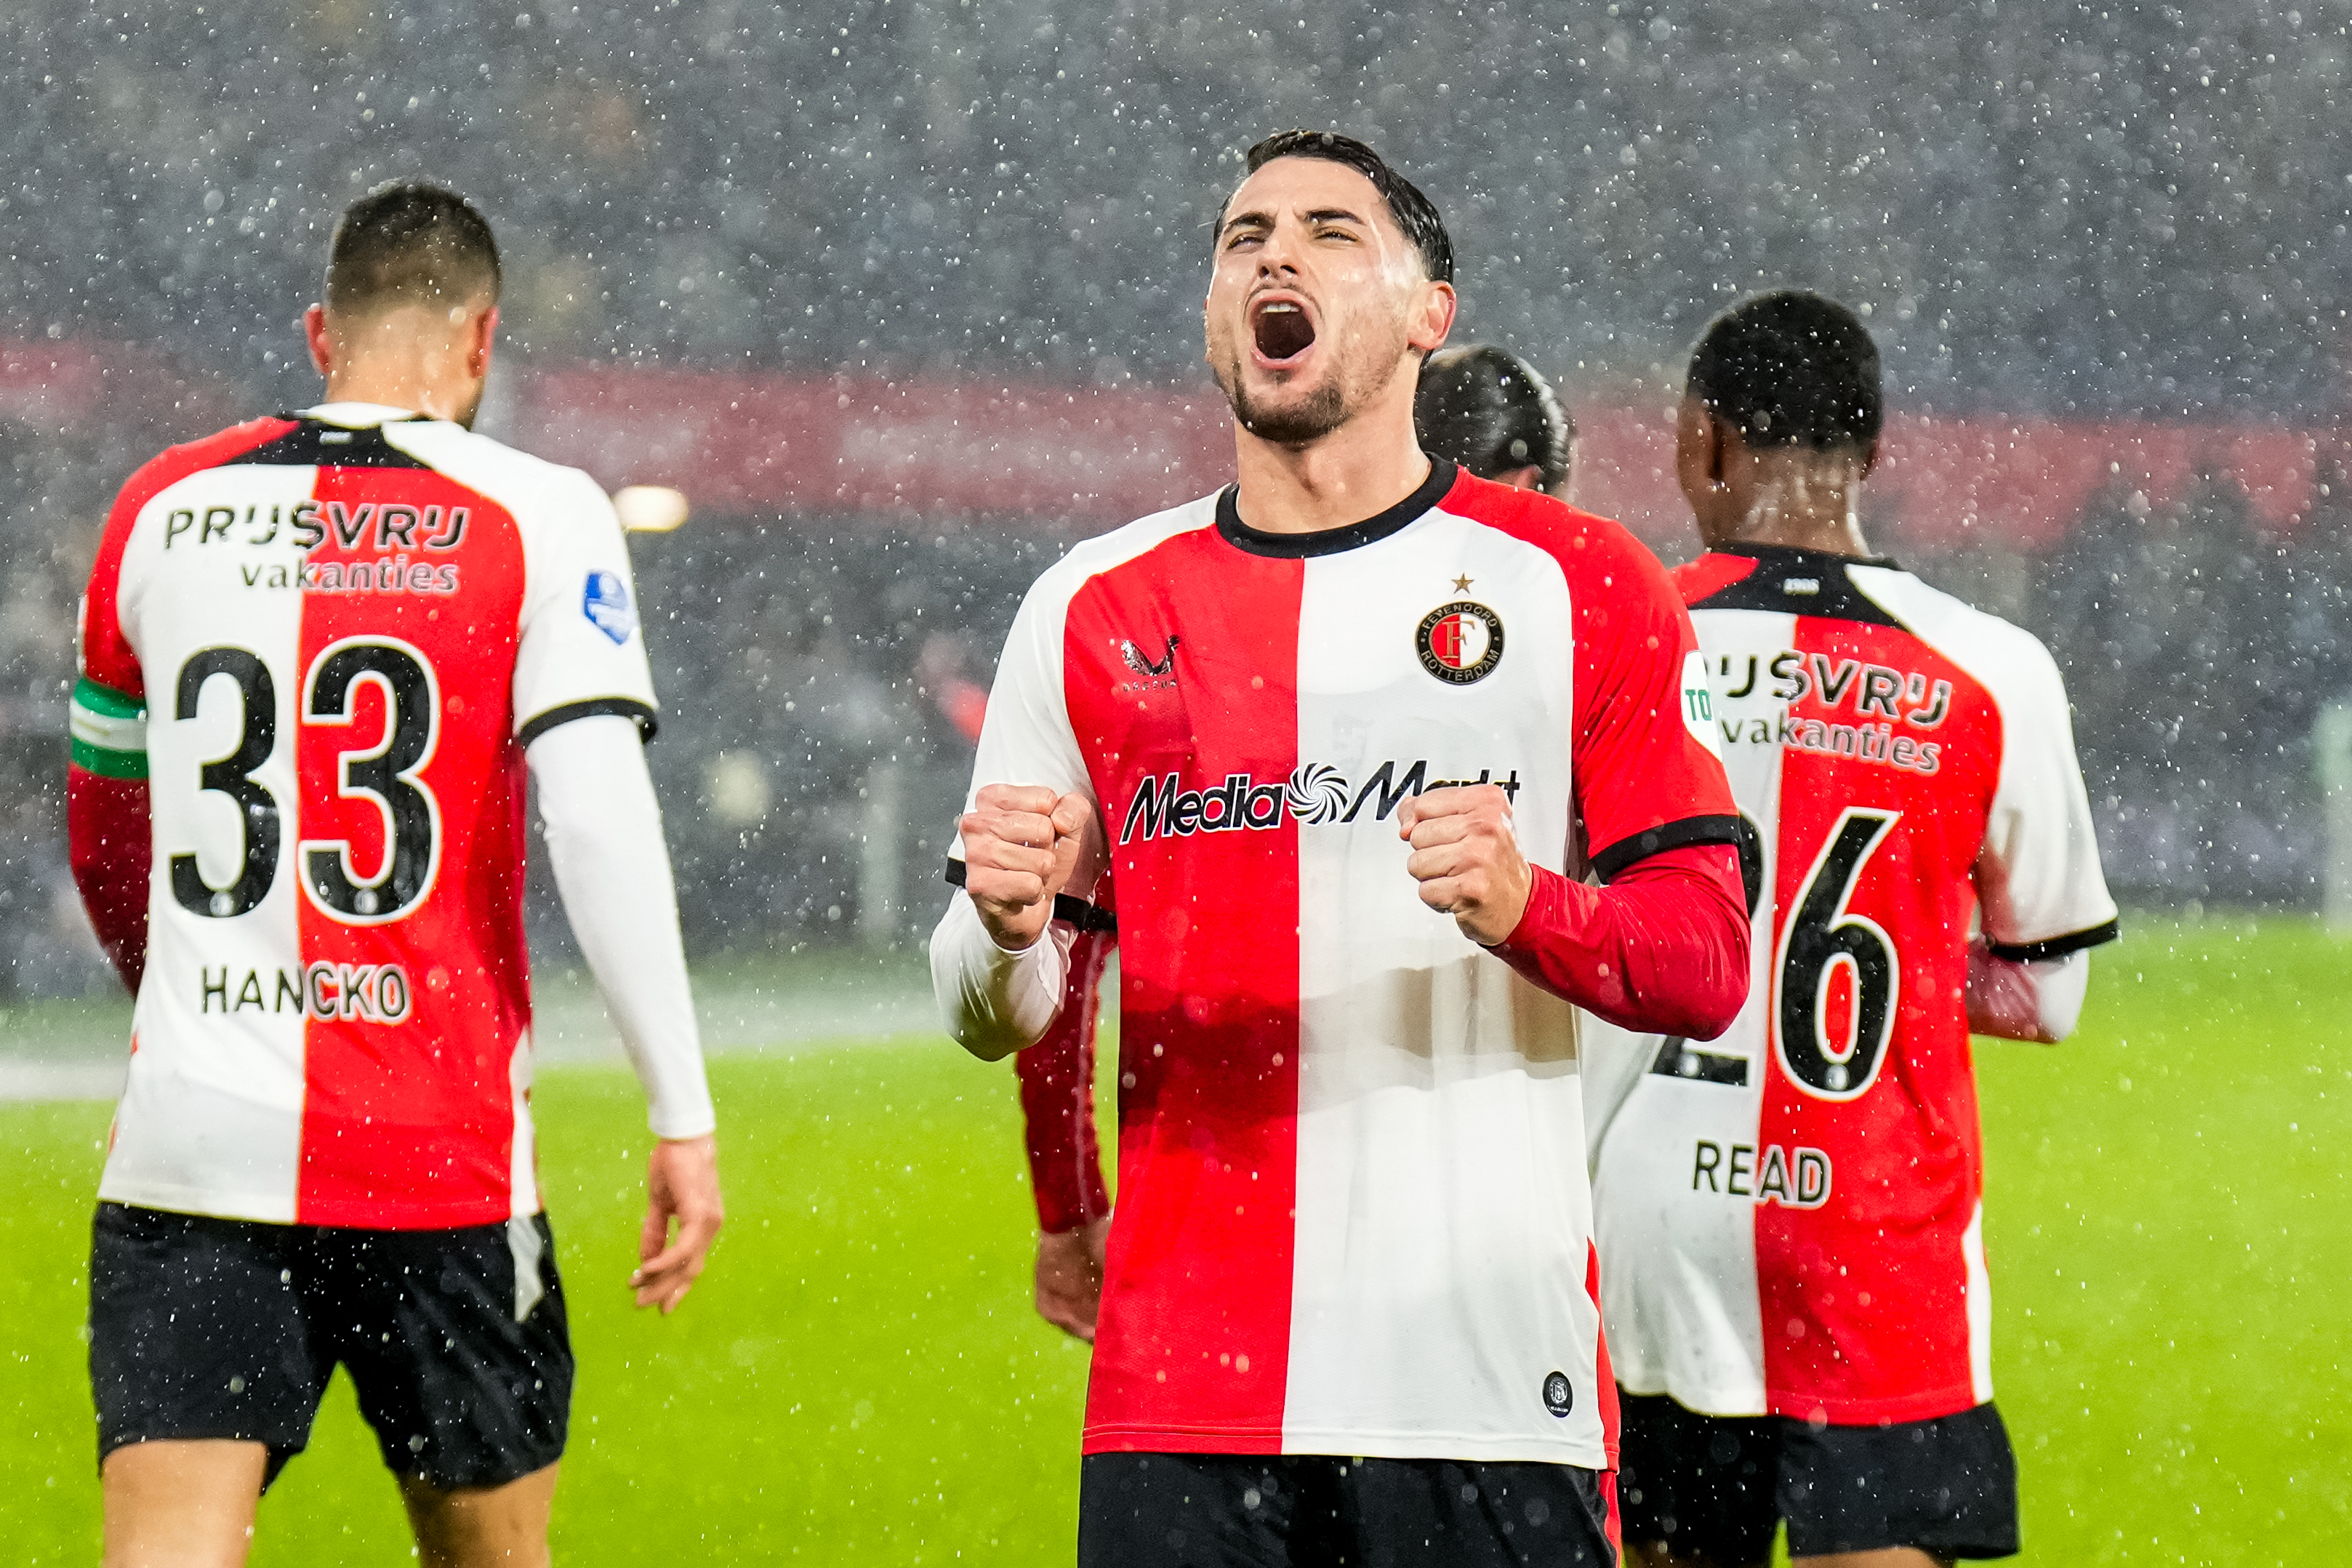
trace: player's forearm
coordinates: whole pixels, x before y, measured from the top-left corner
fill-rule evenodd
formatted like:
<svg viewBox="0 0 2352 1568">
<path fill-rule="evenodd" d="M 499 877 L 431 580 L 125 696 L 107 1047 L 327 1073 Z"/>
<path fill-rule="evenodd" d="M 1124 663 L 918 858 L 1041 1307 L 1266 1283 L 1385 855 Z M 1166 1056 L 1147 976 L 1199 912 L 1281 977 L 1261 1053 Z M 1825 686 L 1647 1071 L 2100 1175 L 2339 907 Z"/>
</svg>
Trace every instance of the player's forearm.
<svg viewBox="0 0 2352 1568">
<path fill-rule="evenodd" d="M 1111 939 L 1101 933 L 1081 933 L 1073 943 L 1060 1012 L 1037 1043 L 1015 1056 L 1033 1186 L 1041 1230 L 1051 1235 L 1072 1231 L 1108 1213 L 1110 1204 L 1101 1168 L 1093 1114 L 1094 1048 L 1098 1006 L 1097 988 Z"/>
<path fill-rule="evenodd" d="M 948 908 L 931 939 L 929 952 L 935 995 L 949 1033 L 975 1056 L 992 1061 L 1037 1043 L 1060 1012 L 1070 967 L 1068 950 L 1073 935 L 1067 927 L 1049 924 L 1036 943 L 1016 953 L 1000 947 L 986 928 L 970 897 L 961 891 L 951 894 Z"/>
<path fill-rule="evenodd" d="M 697 1138 L 716 1127 L 680 937 L 673 879 L 657 806 L 635 725 L 625 716 L 601 716 L 562 724 L 534 740 L 527 755 L 537 783 L 551 870 L 570 923 L 649 1100 L 649 1126 L 663 1139 Z"/>
<path fill-rule="evenodd" d="M 1973 1033 L 2036 1043 L 2055 1044 L 2069 1037 L 2078 1022 L 2087 991 L 2089 954 L 2082 950 L 2058 958 L 2021 961 L 2000 957 L 1981 937 L 1970 942 L 1966 998 L 1969 1028 Z"/>
<path fill-rule="evenodd" d="M 73 876 L 98 940 L 130 990 L 136 995 L 143 974 L 148 932 L 148 899 L 152 854 L 149 785 L 144 779 L 105 777 L 76 766 L 68 768 L 68 851 Z"/>
<path fill-rule="evenodd" d="M 1629 865 L 1610 885 L 1595 889 L 1538 867 L 1525 915 L 1507 939 L 1491 949 L 1534 984 L 1619 1026 L 1634 1030 L 1710 1040 L 1730 1026 L 1745 1000 L 1748 970 L 1748 924 L 1736 855 L 1727 846 L 1700 845 L 1662 852 Z"/>
</svg>

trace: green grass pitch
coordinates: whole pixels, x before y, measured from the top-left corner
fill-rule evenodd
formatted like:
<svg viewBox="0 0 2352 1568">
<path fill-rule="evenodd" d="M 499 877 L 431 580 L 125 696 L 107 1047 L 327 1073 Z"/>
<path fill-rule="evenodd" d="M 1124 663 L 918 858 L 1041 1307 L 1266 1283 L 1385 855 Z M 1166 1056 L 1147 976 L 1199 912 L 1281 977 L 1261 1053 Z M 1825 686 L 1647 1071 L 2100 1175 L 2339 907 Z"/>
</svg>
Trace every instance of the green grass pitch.
<svg viewBox="0 0 2352 1568">
<path fill-rule="evenodd" d="M 673 1320 L 634 1314 L 625 1294 L 646 1143 L 638 1092 L 622 1071 L 551 1070 L 539 1091 L 543 1164 L 583 1364 L 572 1449 L 556 1507 L 556 1552 L 562 1563 L 1047 1563 L 1070 1560 L 1085 1352 L 1034 1319 L 1027 1301 L 1031 1234 L 1009 1071 L 975 1064 L 941 1040 L 715 1061 L 731 1221 L 702 1286 Z M 2352 947 L 2302 924 L 2143 921 L 2098 957 L 2085 1025 L 2064 1048 L 1980 1044 L 2000 1399 L 2021 1458 L 2028 1563 L 2302 1563 L 2330 1559 L 2352 1525 L 2352 1428 L 2342 1320 L 2351 1306 L 2352 1024 L 2346 1006 Z M 4 1107 L 0 1376 L 0 1542 L 17 1563 L 95 1562 L 98 1504 L 81 1342 L 87 1221 L 107 1107 L 68 1103 Z M 256 1563 L 324 1565 L 409 1560 L 394 1491 L 340 1379 L 311 1443 L 261 1508 Z"/>
</svg>

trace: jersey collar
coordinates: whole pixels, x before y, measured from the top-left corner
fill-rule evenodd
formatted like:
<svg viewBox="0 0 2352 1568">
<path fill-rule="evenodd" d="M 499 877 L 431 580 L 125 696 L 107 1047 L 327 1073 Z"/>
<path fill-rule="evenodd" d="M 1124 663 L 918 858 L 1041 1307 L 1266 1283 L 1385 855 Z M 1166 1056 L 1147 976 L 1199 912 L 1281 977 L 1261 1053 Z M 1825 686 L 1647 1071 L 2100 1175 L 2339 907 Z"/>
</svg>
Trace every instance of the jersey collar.
<svg viewBox="0 0 2352 1568">
<path fill-rule="evenodd" d="M 1852 564 L 1898 570 L 1902 570 L 1894 559 L 1883 556 L 1859 557 L 1776 544 L 1738 541 L 1710 547 L 1709 553 L 1730 555 L 1790 567 L 1808 567 L 1833 570 Z"/>
<path fill-rule="evenodd" d="M 1305 534 L 1270 533 L 1253 528 L 1241 519 L 1237 507 L 1237 486 L 1228 486 L 1217 497 L 1216 527 L 1225 541 L 1251 555 L 1279 559 L 1302 559 L 1339 553 L 1371 544 L 1398 532 L 1436 507 L 1456 483 L 1457 465 L 1442 457 L 1433 459 L 1429 476 L 1409 497 L 1373 517 L 1345 527 Z"/>
<path fill-rule="evenodd" d="M 408 409 L 365 402 L 342 402 L 324 403 L 299 411 L 299 417 L 352 429 L 362 429 L 392 423 L 426 422 L 427 416 Z"/>
</svg>

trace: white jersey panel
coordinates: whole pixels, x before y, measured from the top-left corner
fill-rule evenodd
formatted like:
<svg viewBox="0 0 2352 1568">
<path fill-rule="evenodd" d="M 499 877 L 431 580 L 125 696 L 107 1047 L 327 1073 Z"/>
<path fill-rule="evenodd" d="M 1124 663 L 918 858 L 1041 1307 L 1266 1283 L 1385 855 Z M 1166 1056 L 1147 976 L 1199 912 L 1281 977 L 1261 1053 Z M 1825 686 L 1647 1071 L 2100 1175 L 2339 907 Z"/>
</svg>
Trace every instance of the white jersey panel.
<svg viewBox="0 0 2352 1568">
<path fill-rule="evenodd" d="M 2001 716 L 2000 770 L 1976 875 L 1984 931 L 1995 944 L 2023 946 L 2092 931 L 2117 919 L 2117 908 L 2105 883 L 2085 785 L 2079 766 L 2062 677 L 2048 650 L 2028 632 L 1974 609 L 1899 570 L 1855 565 L 1849 572 L 1854 583 L 1929 645 L 1969 673 L 1990 692 Z"/>
<path fill-rule="evenodd" d="M 964 810 L 971 810 L 982 783 L 1039 786 L 1094 797 L 1094 787 L 1070 721 L 1065 681 L 1065 633 L 1070 601 L 1089 578 L 1142 555 L 1177 535 L 1214 526 L 1216 498 L 1213 496 L 1143 518 L 1080 543 L 1034 583 L 1017 613 L 999 662 L 979 740 Z M 1082 898 L 1090 889 L 1096 869 L 1082 866 L 1068 892 Z M 950 852 L 953 859 L 963 858 L 960 840 Z"/>
<path fill-rule="evenodd" d="M 185 908 L 173 893 L 173 859 L 189 854 L 205 887 L 234 890 L 247 852 L 247 815 L 229 793 L 199 787 L 199 775 L 257 734 L 236 671 L 183 682 L 194 656 L 207 649 L 231 650 L 268 672 L 274 741 L 248 778 L 276 803 L 277 854 L 289 856 L 301 836 L 294 747 L 299 686 L 299 594 L 252 591 L 244 574 L 301 568 L 293 530 L 269 516 L 310 498 L 311 468 L 208 468 L 168 486 L 142 507 L 123 552 L 118 617 L 149 681 L 147 741 L 153 840 L 148 963 L 134 1012 L 133 1051 L 100 1189 L 101 1200 L 189 1213 L 232 1213 L 282 1222 L 295 1218 L 304 1080 L 304 1014 L 299 994 L 280 989 L 284 956 L 297 951 L 299 878 L 278 874 L 254 908 L 227 915 L 234 892 L 215 894 L 203 915 Z M 164 977 L 199 976 L 193 991 Z"/>
<path fill-rule="evenodd" d="M 1518 838 L 1531 862 L 1561 870 L 1570 839 L 1574 653 L 1568 586 L 1551 556 L 1499 531 L 1438 511 L 1381 542 L 1306 561 L 1298 637 L 1299 779 L 1329 768 L 1356 807 L 1301 816 L 1299 831 L 1300 1040 L 1292 1310 L 1284 1451 L 1355 1454 L 1376 1434 L 1382 1455 L 1607 1464 L 1594 1363 L 1600 1316 L 1586 1290 L 1590 1229 L 1574 1009 L 1528 984 L 1418 900 L 1393 803 L 1433 782 L 1493 780 L 1512 789 Z M 1486 605 L 1505 627 L 1505 652 L 1494 673 L 1470 685 L 1433 680 L 1399 629 L 1458 598 Z M 1546 1381 L 1558 1372 L 1573 1388 L 1564 1413 L 1547 1407 Z"/>
<path fill-rule="evenodd" d="M 625 536 L 609 498 L 586 473 L 544 461 L 445 421 L 395 421 L 380 426 L 386 442 L 508 509 L 520 536 L 526 576 L 512 685 L 512 727 L 520 735 L 543 716 L 583 704 L 610 703 L 653 710 L 656 706 Z M 332 418 L 333 405 L 311 413 Z"/>
<path fill-rule="evenodd" d="M 1594 1157 L 1594 1199 L 1612 1365 L 1622 1385 L 1633 1394 L 1669 1394 L 1687 1408 L 1715 1415 L 1760 1415 L 1766 1401 L 1753 1199 L 1727 1191 L 1735 1152 L 1758 1147 L 1765 1074 L 1769 1066 L 1776 833 L 1761 831 L 1744 852 L 1760 855 L 1747 1001 L 1729 1030 L 1710 1042 L 1634 1036 L 1639 1075 L 1608 1124 Z M 1767 664 L 1794 638 L 1796 617 L 1768 611 L 1700 611 L 1693 616 L 1713 692 L 1717 733 L 1734 798 L 1751 824 L 1778 821 L 1783 752 L 1772 737 L 1780 709 Z"/>
</svg>

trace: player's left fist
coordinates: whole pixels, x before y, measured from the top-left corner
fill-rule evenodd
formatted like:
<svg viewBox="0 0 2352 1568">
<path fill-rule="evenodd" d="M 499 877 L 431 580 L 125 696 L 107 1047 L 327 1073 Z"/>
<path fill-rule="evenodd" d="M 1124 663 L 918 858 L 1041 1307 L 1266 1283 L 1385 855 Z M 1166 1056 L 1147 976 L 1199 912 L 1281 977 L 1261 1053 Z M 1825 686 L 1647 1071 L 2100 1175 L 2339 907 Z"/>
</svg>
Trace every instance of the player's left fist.
<svg viewBox="0 0 2352 1568">
<path fill-rule="evenodd" d="M 1517 845 L 1509 800 L 1498 785 L 1479 785 L 1433 790 L 1404 800 L 1398 814 L 1400 836 L 1413 847 L 1406 867 L 1418 883 L 1421 900 L 1432 908 L 1454 915 L 1463 934 L 1484 946 L 1498 945 L 1517 927 L 1526 909 L 1532 889 L 1532 873 Z"/>
</svg>

